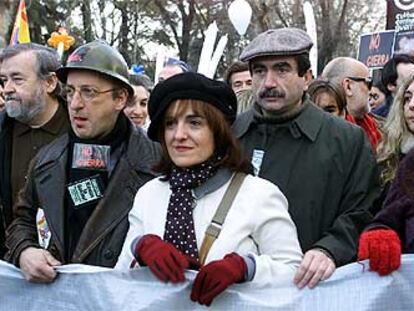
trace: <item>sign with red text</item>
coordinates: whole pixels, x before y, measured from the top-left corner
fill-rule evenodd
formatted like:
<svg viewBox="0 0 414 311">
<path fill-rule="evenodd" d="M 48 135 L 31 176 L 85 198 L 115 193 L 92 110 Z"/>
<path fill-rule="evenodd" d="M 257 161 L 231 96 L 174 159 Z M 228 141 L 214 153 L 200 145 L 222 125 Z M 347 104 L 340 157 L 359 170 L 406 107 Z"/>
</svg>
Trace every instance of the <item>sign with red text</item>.
<svg viewBox="0 0 414 311">
<path fill-rule="evenodd" d="M 375 69 L 382 68 L 387 61 L 393 56 L 394 40 L 395 34 L 394 30 L 387 30 L 389 31 L 378 32 L 361 35 L 360 39 L 358 56 L 358 60 L 364 63 L 368 68 Z"/>
</svg>

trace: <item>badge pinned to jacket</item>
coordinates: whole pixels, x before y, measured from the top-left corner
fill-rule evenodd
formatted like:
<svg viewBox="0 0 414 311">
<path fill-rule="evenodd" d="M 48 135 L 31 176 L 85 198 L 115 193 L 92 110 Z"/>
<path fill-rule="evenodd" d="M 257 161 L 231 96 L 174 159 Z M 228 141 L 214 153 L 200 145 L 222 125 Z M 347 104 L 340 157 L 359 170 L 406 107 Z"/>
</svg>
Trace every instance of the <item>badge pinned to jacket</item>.
<svg viewBox="0 0 414 311">
<path fill-rule="evenodd" d="M 251 163 L 253 167 L 254 171 L 254 175 L 257 176 L 259 175 L 265 152 L 263 150 L 255 149 L 254 148 L 253 153 Z"/>
<path fill-rule="evenodd" d="M 67 185 L 68 191 L 72 200 L 73 206 L 78 209 L 84 206 L 102 198 L 104 193 L 104 184 L 101 176 L 98 174 L 88 178 L 82 179 L 74 183 Z"/>
<path fill-rule="evenodd" d="M 107 170 L 109 166 L 110 156 L 110 146 L 106 145 L 86 144 L 78 143 L 74 143 L 73 155 L 72 168 L 82 169 L 97 170 Z"/>
<path fill-rule="evenodd" d="M 36 216 L 36 223 L 38 235 L 38 240 L 39 244 L 42 248 L 47 249 L 49 245 L 51 237 L 51 233 L 45 216 L 44 211 L 42 208 L 38 208 Z"/>
</svg>

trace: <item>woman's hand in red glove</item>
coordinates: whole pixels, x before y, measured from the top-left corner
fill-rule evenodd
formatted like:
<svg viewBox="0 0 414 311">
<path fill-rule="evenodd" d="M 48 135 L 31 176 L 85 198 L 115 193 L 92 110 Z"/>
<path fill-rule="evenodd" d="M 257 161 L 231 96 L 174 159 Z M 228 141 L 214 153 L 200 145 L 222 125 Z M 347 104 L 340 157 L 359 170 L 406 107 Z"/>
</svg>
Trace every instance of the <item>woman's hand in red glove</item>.
<svg viewBox="0 0 414 311">
<path fill-rule="evenodd" d="M 245 261 L 242 257 L 235 253 L 227 254 L 222 260 L 213 261 L 201 268 L 194 281 L 192 289 L 191 298 L 192 301 L 198 302 L 203 305 L 209 306 L 215 297 L 222 293 L 226 288 L 235 283 L 244 281 L 247 268 Z"/>
<path fill-rule="evenodd" d="M 369 259 L 370 269 L 377 272 L 381 275 L 386 275 L 398 269 L 401 264 L 401 243 L 396 231 L 389 229 L 376 229 L 364 232 L 360 236 L 359 242 L 358 259 L 360 260 Z"/>
<path fill-rule="evenodd" d="M 169 282 L 176 283 L 185 281 L 184 270 L 189 266 L 190 262 L 184 254 L 175 248 L 176 247 L 168 242 L 162 240 L 159 236 L 151 234 L 143 236 L 137 244 L 135 254 L 139 262 L 141 262 L 145 264 L 157 278 L 164 282 Z"/>
</svg>

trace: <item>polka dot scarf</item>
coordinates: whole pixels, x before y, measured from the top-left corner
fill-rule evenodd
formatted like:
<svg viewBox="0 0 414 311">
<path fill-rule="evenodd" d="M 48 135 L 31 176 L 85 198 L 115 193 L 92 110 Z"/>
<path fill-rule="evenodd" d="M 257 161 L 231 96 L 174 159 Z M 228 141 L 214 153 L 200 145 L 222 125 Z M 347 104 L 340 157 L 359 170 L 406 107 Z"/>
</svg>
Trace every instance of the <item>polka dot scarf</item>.
<svg viewBox="0 0 414 311">
<path fill-rule="evenodd" d="M 213 164 L 217 159 L 209 160 L 191 168 L 173 168 L 170 177 L 169 181 L 172 192 L 169 202 L 165 227 L 164 240 L 170 242 L 179 250 L 191 258 L 198 259 L 198 252 L 195 232 L 193 218 L 193 199 L 191 190 L 199 186 L 215 174 L 217 169 Z"/>
</svg>

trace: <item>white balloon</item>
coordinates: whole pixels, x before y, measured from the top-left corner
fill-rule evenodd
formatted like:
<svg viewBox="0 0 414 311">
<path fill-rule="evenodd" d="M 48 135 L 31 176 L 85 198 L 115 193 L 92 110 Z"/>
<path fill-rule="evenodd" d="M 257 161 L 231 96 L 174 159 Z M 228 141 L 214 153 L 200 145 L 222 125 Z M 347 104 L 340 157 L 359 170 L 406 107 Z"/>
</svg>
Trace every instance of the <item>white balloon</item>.
<svg viewBox="0 0 414 311">
<path fill-rule="evenodd" d="M 252 10 L 251 7 L 247 1 L 243 0 L 234 0 L 236 1 L 232 2 L 228 9 L 228 12 L 231 23 L 232 23 L 239 35 L 243 36 L 245 34 L 251 19 L 252 14 Z"/>
</svg>

